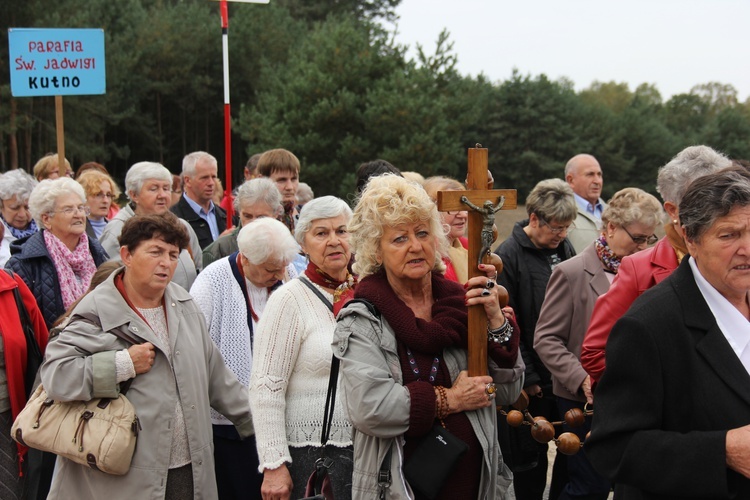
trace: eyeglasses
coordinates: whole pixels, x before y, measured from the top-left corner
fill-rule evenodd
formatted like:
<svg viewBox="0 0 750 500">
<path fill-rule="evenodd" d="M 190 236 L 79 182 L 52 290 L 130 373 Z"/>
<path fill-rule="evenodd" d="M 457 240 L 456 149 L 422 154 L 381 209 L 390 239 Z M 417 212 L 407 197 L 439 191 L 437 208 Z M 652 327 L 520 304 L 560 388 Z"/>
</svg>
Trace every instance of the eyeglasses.
<svg viewBox="0 0 750 500">
<path fill-rule="evenodd" d="M 68 216 L 73 215 L 78 212 L 83 212 L 87 217 L 90 213 L 90 210 L 88 206 L 84 205 L 79 205 L 75 207 L 66 207 L 60 210 L 53 211 L 52 213 L 62 213 Z"/>
<path fill-rule="evenodd" d="M 658 237 L 654 234 L 647 236 L 634 236 L 623 226 L 619 226 L 622 228 L 635 244 L 640 245 L 647 243 L 650 245 L 655 243 L 658 241 Z"/>
<path fill-rule="evenodd" d="M 101 192 L 97 194 L 92 196 L 92 198 L 98 199 L 101 200 L 106 198 L 109 199 L 113 199 L 114 197 L 115 196 L 111 193 L 105 193 Z"/>
<path fill-rule="evenodd" d="M 559 227 L 554 227 L 549 224 L 545 219 L 538 215 L 536 215 L 541 225 L 546 225 L 553 234 L 558 235 L 569 230 L 572 224 L 569 224 L 565 226 Z"/>
</svg>

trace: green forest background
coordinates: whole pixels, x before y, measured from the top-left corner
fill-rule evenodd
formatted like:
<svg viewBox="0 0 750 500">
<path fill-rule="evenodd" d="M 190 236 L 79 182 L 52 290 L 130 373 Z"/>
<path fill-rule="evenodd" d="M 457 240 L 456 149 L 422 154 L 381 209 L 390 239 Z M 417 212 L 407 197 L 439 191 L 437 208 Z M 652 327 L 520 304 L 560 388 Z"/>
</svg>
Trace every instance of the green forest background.
<svg viewBox="0 0 750 500">
<path fill-rule="evenodd" d="M 233 135 L 234 184 L 240 181 L 243 166 L 251 154 L 280 146 L 294 152 L 302 162 L 301 180 L 311 185 L 317 195 L 333 194 L 343 196 L 354 191 L 354 171 L 361 162 L 384 157 L 402 170 L 415 170 L 426 176 L 441 174 L 463 179 L 466 169 L 466 149 L 479 142 L 489 149 L 490 167 L 498 187 L 517 188 L 521 200 L 539 179 L 562 176 L 565 161 L 576 153 L 587 152 L 597 156 L 605 173 L 605 198 L 624 186 L 637 186 L 653 193 L 657 169 L 681 149 L 692 144 L 708 144 L 734 158 L 750 158 L 750 101 L 740 102 L 733 86 L 715 82 L 698 85 L 665 101 L 655 86 L 645 83 L 632 90 L 626 83 L 594 82 L 578 93 L 570 80 L 514 73 L 504 82 L 459 75 L 449 33 L 443 32 L 432 47 L 418 47 L 416 58 L 408 58 L 405 47 L 394 42 L 396 0 L 271 0 L 270 5 L 229 4 L 229 49 Z M 203 149 L 218 157 L 222 178 L 224 161 L 221 27 L 218 2 L 202 0 L 31 0 L 3 3 L 0 19 L 4 32 L 0 52 L 0 171 L 18 167 L 29 170 L 40 156 L 56 149 L 54 98 L 12 98 L 10 94 L 7 27 L 103 28 L 106 36 L 107 95 L 64 97 L 66 155 L 75 168 L 86 161 L 101 161 L 121 183 L 128 167 L 139 160 L 159 161 L 178 174 L 184 154 Z"/>
</svg>

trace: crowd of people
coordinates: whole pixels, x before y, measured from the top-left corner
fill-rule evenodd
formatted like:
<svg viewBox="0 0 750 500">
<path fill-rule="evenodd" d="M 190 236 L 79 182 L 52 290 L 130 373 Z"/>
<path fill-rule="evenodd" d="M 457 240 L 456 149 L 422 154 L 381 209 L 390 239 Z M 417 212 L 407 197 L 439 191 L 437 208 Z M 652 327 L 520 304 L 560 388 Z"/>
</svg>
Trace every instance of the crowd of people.
<svg viewBox="0 0 750 500">
<path fill-rule="evenodd" d="M 437 192 L 464 190 L 462 181 L 443 176 L 425 178 L 379 159 L 359 165 L 352 203 L 333 196 L 316 197 L 300 179 L 303 167 L 291 151 L 276 148 L 251 157 L 244 169 L 244 182 L 230 194 L 221 188 L 216 157 L 198 150 L 185 156 L 178 176 L 157 162 L 132 164 L 121 188 L 103 165 L 89 161 L 76 170 L 53 154 L 41 158 L 30 175 L 18 169 L 0 175 L 0 397 L 0 498 L 196 498 L 292 500 L 313 496 L 324 482 L 322 499 L 519 499 L 608 499 L 695 498 L 750 498 L 750 170 L 707 146 L 691 146 L 660 168 L 655 186 L 663 202 L 639 188 L 628 187 L 603 200 L 603 169 L 594 156 L 580 153 L 561 166 L 561 179 L 541 179 L 525 199 L 526 219 L 517 222 L 489 259 L 468 259 L 468 210 L 439 212 Z M 128 473 L 119 477 L 10 440 L 10 427 L 39 382 L 52 400 L 71 401 L 116 397 L 125 389 L 142 425 Z M 538 440 L 530 425 L 511 425 L 503 415 L 520 404 L 531 417 L 561 423 L 555 433 L 574 432 L 584 444 L 577 454 L 556 453 L 549 482 L 548 440 Z M 468 315 L 472 306 L 486 315 L 487 372 L 470 376 Z M 39 373 L 26 373 L 31 341 L 45 355 Z M 581 426 L 565 418 L 572 410 L 586 416 Z M 325 470 L 326 482 L 309 479 Z"/>
</svg>

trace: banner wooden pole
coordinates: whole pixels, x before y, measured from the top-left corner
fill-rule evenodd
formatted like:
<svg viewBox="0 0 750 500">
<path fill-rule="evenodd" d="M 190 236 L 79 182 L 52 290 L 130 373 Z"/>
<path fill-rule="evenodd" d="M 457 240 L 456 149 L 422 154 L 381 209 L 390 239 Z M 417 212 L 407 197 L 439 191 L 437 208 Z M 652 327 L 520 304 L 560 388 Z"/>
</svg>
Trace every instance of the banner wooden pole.
<svg viewBox="0 0 750 500">
<path fill-rule="evenodd" d="M 63 99 L 62 95 L 55 95 L 55 102 L 56 124 L 57 152 L 58 150 L 58 161 L 61 177 L 68 174 L 65 164 L 65 155 L 64 132 L 63 105 Z"/>
</svg>

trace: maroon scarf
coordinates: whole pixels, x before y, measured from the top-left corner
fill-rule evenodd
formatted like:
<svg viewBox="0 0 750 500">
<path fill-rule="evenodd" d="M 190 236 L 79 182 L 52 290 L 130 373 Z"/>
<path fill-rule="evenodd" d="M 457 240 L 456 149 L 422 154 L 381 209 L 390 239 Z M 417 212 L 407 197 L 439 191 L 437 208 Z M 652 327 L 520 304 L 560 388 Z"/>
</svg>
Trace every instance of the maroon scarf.
<svg viewBox="0 0 750 500">
<path fill-rule="evenodd" d="M 431 322 L 416 317 L 412 311 L 393 291 L 387 280 L 385 273 L 381 270 L 359 282 L 355 290 L 355 297 L 366 299 L 374 305 L 395 331 L 397 340 L 413 351 L 429 354 L 440 353 L 445 347 L 456 347 L 467 348 L 467 325 L 468 317 L 467 308 L 464 301 L 465 291 L 461 285 L 445 278 L 440 273 L 431 273 L 433 301 Z"/>
<path fill-rule="evenodd" d="M 357 280 L 347 269 L 347 275 L 344 281 L 334 279 L 310 260 L 306 269 L 305 274 L 313 283 L 323 288 L 334 290 L 333 296 L 334 316 L 336 316 L 342 307 L 354 296 L 353 290 Z"/>
</svg>

